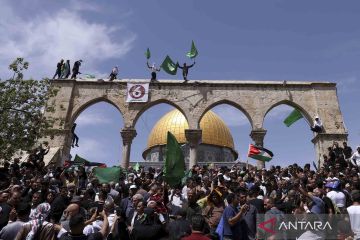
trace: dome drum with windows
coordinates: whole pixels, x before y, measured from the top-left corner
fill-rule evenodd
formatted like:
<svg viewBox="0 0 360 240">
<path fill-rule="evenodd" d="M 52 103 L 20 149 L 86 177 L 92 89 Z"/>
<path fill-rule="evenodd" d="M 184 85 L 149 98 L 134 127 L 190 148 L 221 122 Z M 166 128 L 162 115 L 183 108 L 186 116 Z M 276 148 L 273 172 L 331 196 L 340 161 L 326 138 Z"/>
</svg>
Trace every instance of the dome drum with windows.
<svg viewBox="0 0 360 240">
<path fill-rule="evenodd" d="M 229 129 L 221 118 L 212 111 L 208 111 L 203 117 L 200 122 L 200 129 L 202 129 L 202 140 L 198 149 L 197 159 L 199 163 L 220 162 L 233 162 L 237 159 L 238 155 L 237 151 L 234 148 L 234 144 L 232 136 Z M 170 131 L 176 138 L 179 143 L 182 147 L 186 161 L 189 162 L 189 154 L 190 150 L 185 137 L 185 129 L 189 129 L 186 117 L 178 110 L 176 109 L 169 112 L 160 119 L 155 125 L 148 138 L 147 147 L 143 153 L 143 158 L 148 162 L 160 162 L 164 161 L 167 138 L 167 132 Z"/>
</svg>

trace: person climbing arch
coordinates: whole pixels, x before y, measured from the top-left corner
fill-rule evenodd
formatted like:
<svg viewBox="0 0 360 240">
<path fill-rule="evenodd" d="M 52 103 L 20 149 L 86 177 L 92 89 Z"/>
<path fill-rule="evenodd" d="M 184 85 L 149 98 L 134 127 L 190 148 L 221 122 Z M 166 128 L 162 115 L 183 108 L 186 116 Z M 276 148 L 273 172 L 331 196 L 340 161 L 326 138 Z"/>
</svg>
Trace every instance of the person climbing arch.
<svg viewBox="0 0 360 240">
<path fill-rule="evenodd" d="M 77 125 L 78 124 L 74 123 L 71 130 L 72 136 L 72 147 L 74 147 L 74 143 L 75 143 L 75 146 L 78 147 L 79 147 L 78 143 L 79 139 L 77 135 L 75 133 L 75 129 Z"/>
<path fill-rule="evenodd" d="M 312 131 L 318 133 L 322 132 L 323 130 L 323 125 L 319 117 L 320 116 L 315 116 L 313 126 L 311 128 Z"/>
</svg>

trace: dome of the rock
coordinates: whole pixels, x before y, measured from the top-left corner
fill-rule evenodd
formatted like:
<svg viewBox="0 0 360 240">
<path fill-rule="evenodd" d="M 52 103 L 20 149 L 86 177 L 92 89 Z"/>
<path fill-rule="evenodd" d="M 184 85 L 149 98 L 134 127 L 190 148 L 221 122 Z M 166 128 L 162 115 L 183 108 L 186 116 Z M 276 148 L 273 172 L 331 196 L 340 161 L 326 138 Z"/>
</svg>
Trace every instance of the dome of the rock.
<svg viewBox="0 0 360 240">
<path fill-rule="evenodd" d="M 202 139 L 198 154 L 199 162 L 227 162 L 236 160 L 238 154 L 237 153 L 234 148 L 234 144 L 232 136 L 229 129 L 221 118 L 212 111 L 208 111 L 202 118 L 200 122 L 200 127 L 202 130 Z M 166 143 L 167 133 L 169 131 L 174 135 L 180 144 L 186 144 L 184 149 L 185 157 L 188 157 L 185 134 L 185 129 L 189 128 L 186 118 L 179 110 L 176 109 L 171 111 L 162 117 L 154 126 L 148 138 L 147 147 L 143 154 L 143 156 L 146 161 L 162 161 Z"/>
</svg>

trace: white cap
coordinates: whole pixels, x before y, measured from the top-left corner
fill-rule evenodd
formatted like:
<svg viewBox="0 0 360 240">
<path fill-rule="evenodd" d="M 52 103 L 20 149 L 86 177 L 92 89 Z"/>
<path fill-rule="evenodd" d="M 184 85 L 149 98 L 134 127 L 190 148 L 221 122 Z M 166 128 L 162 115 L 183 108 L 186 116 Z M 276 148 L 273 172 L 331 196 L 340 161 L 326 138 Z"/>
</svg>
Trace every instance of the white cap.
<svg viewBox="0 0 360 240">
<path fill-rule="evenodd" d="M 136 185 L 131 185 L 129 189 L 137 189 Z"/>
</svg>

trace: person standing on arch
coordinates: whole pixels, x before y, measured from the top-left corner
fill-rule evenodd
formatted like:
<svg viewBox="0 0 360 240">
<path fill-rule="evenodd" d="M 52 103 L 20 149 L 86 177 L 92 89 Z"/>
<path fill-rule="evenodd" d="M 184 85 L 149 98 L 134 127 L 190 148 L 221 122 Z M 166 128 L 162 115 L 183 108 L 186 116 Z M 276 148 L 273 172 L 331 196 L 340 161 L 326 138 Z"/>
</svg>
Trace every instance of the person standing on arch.
<svg viewBox="0 0 360 240">
<path fill-rule="evenodd" d="M 70 60 L 65 60 L 67 61 L 63 64 L 62 75 L 61 73 L 61 78 L 66 79 L 69 77 L 70 73 Z"/>
<path fill-rule="evenodd" d="M 61 72 L 64 61 L 65 60 L 61 59 L 60 62 L 57 63 L 57 66 L 56 71 L 53 77 L 54 80 L 57 75 L 58 80 L 60 78 L 62 74 Z"/>
<path fill-rule="evenodd" d="M 79 72 L 80 65 L 81 67 L 82 60 L 79 60 L 75 62 L 73 66 L 71 79 L 76 79 L 76 77 L 78 74 L 82 74 Z"/>
<path fill-rule="evenodd" d="M 109 81 L 112 81 L 117 78 L 118 72 L 118 68 L 116 65 L 112 70 L 109 76 Z"/>
<path fill-rule="evenodd" d="M 156 68 L 156 66 L 154 62 L 151 67 L 148 62 L 147 60 L 147 67 L 150 69 L 151 73 L 151 81 L 156 81 L 157 79 L 156 71 L 157 72 L 158 72 L 162 69 L 159 68 Z"/>
<path fill-rule="evenodd" d="M 183 66 L 180 66 L 178 63 L 177 66 L 182 69 L 183 78 L 185 81 L 186 82 L 188 81 L 187 77 L 188 73 L 188 69 L 194 66 L 195 64 L 195 60 L 194 63 L 190 65 L 188 65 L 185 63 L 184 62 Z"/>
<path fill-rule="evenodd" d="M 78 124 L 74 123 L 71 130 L 72 136 L 72 146 L 74 149 L 74 144 L 75 142 L 75 146 L 78 147 L 79 147 L 78 143 L 79 139 L 77 135 L 75 133 L 75 129 L 77 125 Z"/>
</svg>

